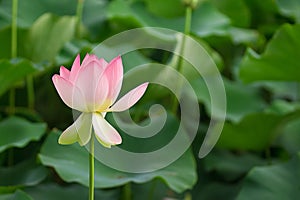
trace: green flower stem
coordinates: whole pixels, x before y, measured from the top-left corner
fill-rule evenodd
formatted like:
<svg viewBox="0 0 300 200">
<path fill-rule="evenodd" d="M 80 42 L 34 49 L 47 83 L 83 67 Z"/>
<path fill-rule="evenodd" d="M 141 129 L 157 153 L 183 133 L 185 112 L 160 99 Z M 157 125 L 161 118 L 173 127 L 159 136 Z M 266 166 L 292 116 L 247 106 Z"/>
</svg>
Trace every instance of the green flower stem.
<svg viewBox="0 0 300 200">
<path fill-rule="evenodd" d="M 26 80 L 27 84 L 27 102 L 28 102 L 27 104 L 29 109 L 34 109 L 35 99 L 34 89 L 33 78 L 32 76 L 27 76 Z M 16 58 L 17 52 L 17 38 L 14 38 L 16 39 L 12 41 L 15 41 L 15 46 L 14 48 L 15 54 L 14 54 Z M 17 2 L 17 0 L 14 0 L 14 2 Z M 13 50 L 12 51 L 13 53 Z"/>
<path fill-rule="evenodd" d="M 192 195 L 190 193 L 186 193 L 184 199 L 185 200 L 192 200 Z"/>
<path fill-rule="evenodd" d="M 83 8 L 84 0 L 78 0 L 77 4 L 76 15 L 76 37 L 79 38 L 81 37 L 80 30 L 81 25 L 82 17 Z"/>
<path fill-rule="evenodd" d="M 148 197 L 148 200 L 153 200 L 154 199 L 154 195 L 157 184 L 157 180 L 156 179 L 152 181 L 152 183 Z"/>
<path fill-rule="evenodd" d="M 90 142 L 90 148 L 89 165 L 89 200 L 94 200 L 94 136 L 92 135 Z"/>
<path fill-rule="evenodd" d="M 12 58 L 16 58 L 17 56 L 17 22 L 18 4 L 18 0 L 13 0 L 12 3 L 12 23 L 11 42 L 11 56 Z M 33 109 L 34 107 L 34 89 L 33 80 L 32 76 L 28 76 L 26 80 L 27 84 L 28 105 L 28 108 Z M 14 104 L 11 104 L 9 105 L 14 107 Z M 16 93 L 11 91 L 12 94 Z M 11 99 L 14 98 L 16 97 L 11 97 Z M 15 102 L 11 100 L 10 102 Z M 10 90 L 15 90 L 13 89 L 12 89 Z M 11 110 L 13 110 L 12 108 Z"/>
<path fill-rule="evenodd" d="M 13 58 L 17 57 L 17 21 L 18 5 L 18 0 L 13 0 L 12 3 L 12 24 L 11 41 L 11 57 Z"/>
<path fill-rule="evenodd" d="M 123 199 L 126 200 L 131 200 L 132 199 L 131 196 L 132 196 L 131 189 L 131 185 L 132 184 L 128 183 L 124 185 L 123 190 Z"/>
<path fill-rule="evenodd" d="M 17 56 L 17 22 L 18 4 L 18 0 L 13 0 L 12 3 L 12 15 L 11 34 L 11 58 L 16 58 Z M 11 88 L 9 94 L 9 108 L 8 112 L 11 116 L 12 115 L 15 113 L 15 88 Z M 8 152 L 8 166 L 12 166 L 14 161 L 14 151 L 12 147 Z"/>
<path fill-rule="evenodd" d="M 180 52 L 181 56 L 184 53 L 186 40 L 186 35 L 187 37 L 190 33 L 191 28 L 192 14 L 192 8 L 191 6 L 187 6 L 186 9 L 185 21 L 184 36 L 182 39 L 182 42 Z M 175 115 L 177 112 L 179 102 L 178 101 L 175 95 L 172 102 L 172 110 Z M 178 59 L 177 71 L 180 73 L 181 73 L 183 65 L 183 59 L 184 58 L 180 57 Z M 180 92 L 182 83 L 180 82 L 178 85 L 177 90 Z"/>
<path fill-rule="evenodd" d="M 18 4 L 18 0 L 13 0 L 12 3 L 12 16 L 11 33 L 11 58 L 13 58 L 17 57 L 17 16 Z M 9 114 L 13 115 L 15 111 L 15 88 L 13 88 L 10 90 L 9 97 Z"/>
<path fill-rule="evenodd" d="M 192 14 L 192 9 L 191 7 L 187 7 L 186 9 L 185 22 L 185 27 L 184 31 L 185 37 L 184 35 L 181 48 L 181 53 L 180 51 L 181 55 L 184 51 L 186 40 L 186 35 L 189 35 L 190 33 L 191 26 Z M 183 60 L 181 56 L 179 59 L 179 62 L 177 68 L 178 72 L 181 72 L 183 64 Z"/>
</svg>

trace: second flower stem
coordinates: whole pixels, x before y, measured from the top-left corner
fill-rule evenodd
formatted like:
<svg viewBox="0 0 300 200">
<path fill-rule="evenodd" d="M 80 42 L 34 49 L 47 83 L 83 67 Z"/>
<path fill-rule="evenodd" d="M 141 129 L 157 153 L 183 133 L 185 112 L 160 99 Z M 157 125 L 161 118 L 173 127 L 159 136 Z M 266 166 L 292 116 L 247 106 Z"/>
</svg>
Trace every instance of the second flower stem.
<svg viewBox="0 0 300 200">
<path fill-rule="evenodd" d="M 17 57 L 17 21 L 18 5 L 18 0 L 13 0 L 12 3 L 12 24 L 11 41 L 11 57 L 13 58 Z"/>
<path fill-rule="evenodd" d="M 181 51 L 180 53 L 184 55 L 186 39 L 186 35 L 187 37 L 190 33 L 191 26 L 192 14 L 192 8 L 188 6 L 189 7 L 186 7 L 185 23 L 184 32 L 184 37 L 182 39 L 182 43 L 180 51 Z M 180 72 L 182 71 L 183 62 L 183 58 L 181 57 L 179 57 L 178 65 L 177 67 L 177 71 Z"/>
<path fill-rule="evenodd" d="M 181 55 L 185 55 L 184 54 L 186 43 L 186 37 L 190 34 L 192 15 L 192 8 L 189 6 L 186 7 L 185 23 L 184 34 L 182 40 L 180 51 L 180 55 Z M 178 113 L 177 112 L 179 101 L 178 103 L 179 99 L 178 101 L 175 95 L 172 102 L 172 108 L 171 108 L 174 114 Z M 178 60 L 177 69 L 178 72 L 181 73 L 183 65 L 183 58 L 180 56 L 179 56 Z M 182 83 L 180 80 L 179 83 L 177 85 L 177 89 L 180 94 Z"/>
<path fill-rule="evenodd" d="M 18 4 L 18 0 L 13 0 L 12 3 L 12 16 L 11 33 L 11 58 L 16 58 L 17 56 L 17 22 Z M 15 110 L 15 88 L 11 88 L 10 90 L 9 97 L 9 112 L 12 116 L 14 114 Z"/>
<path fill-rule="evenodd" d="M 89 164 L 89 200 L 94 200 L 94 135 L 92 135 L 90 142 L 90 147 Z"/>
<path fill-rule="evenodd" d="M 75 33 L 77 38 L 80 38 L 81 36 L 81 29 L 80 31 L 82 16 L 83 8 L 84 0 L 79 0 L 77 1 L 76 16 L 76 31 Z"/>
</svg>

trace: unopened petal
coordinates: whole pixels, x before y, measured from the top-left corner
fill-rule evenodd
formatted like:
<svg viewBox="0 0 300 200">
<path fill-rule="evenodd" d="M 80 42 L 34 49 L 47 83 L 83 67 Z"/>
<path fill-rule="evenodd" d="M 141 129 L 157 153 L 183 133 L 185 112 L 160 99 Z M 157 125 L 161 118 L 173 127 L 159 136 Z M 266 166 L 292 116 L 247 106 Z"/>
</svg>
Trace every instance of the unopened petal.
<svg viewBox="0 0 300 200">
<path fill-rule="evenodd" d="M 78 54 L 75 59 L 72 66 L 69 79 L 72 83 L 73 82 L 76 80 L 78 73 L 80 69 L 80 55 Z"/>
<path fill-rule="evenodd" d="M 80 145 L 84 145 L 87 144 L 91 137 L 92 127 L 92 114 L 90 114 L 82 113 L 73 124 L 66 129 L 61 135 L 58 140 L 59 144 L 71 144 L 77 142 L 79 142 Z"/>
<path fill-rule="evenodd" d="M 101 58 L 99 59 L 98 60 L 100 64 L 101 62 L 101 66 L 102 65 L 104 69 L 106 68 L 108 64 L 105 59 Z"/>
<path fill-rule="evenodd" d="M 118 132 L 103 118 L 101 114 L 97 113 L 94 113 L 92 118 L 93 128 L 94 126 L 95 135 L 98 141 L 106 147 L 110 148 L 113 145 L 121 144 L 122 140 L 122 139 Z"/>
<path fill-rule="evenodd" d="M 60 76 L 67 80 L 69 80 L 70 72 L 70 71 L 63 66 L 61 66 L 60 69 Z"/>
<path fill-rule="evenodd" d="M 95 55 L 91 55 L 87 54 L 84 59 L 81 65 L 81 67 L 83 67 L 87 66 L 90 62 L 94 62 L 93 61 L 98 63 L 98 65 L 100 68 L 105 69 L 105 68 L 108 63 L 103 59 L 102 58 L 100 59 Z"/>
<path fill-rule="evenodd" d="M 147 83 L 144 83 L 133 89 L 126 94 L 110 108 L 108 111 L 116 112 L 120 112 L 128 109 L 131 107 L 142 97 L 146 90 L 148 85 L 148 81 Z"/>
<path fill-rule="evenodd" d="M 87 62 L 90 62 L 90 55 L 87 53 L 84 58 L 81 65 L 84 66 L 89 63 Z"/>
<path fill-rule="evenodd" d="M 70 82 L 57 74 L 52 77 L 52 80 L 57 91 L 59 95 L 65 104 L 71 108 L 81 111 L 87 111 L 87 109 L 84 98 L 79 89 Z"/>
<path fill-rule="evenodd" d="M 109 89 L 108 98 L 111 99 L 112 102 L 114 102 L 118 96 L 119 93 L 122 85 L 123 75 L 123 66 L 122 61 L 120 56 L 119 56 L 115 58 L 107 65 L 104 74 L 107 78 L 109 81 Z"/>
</svg>

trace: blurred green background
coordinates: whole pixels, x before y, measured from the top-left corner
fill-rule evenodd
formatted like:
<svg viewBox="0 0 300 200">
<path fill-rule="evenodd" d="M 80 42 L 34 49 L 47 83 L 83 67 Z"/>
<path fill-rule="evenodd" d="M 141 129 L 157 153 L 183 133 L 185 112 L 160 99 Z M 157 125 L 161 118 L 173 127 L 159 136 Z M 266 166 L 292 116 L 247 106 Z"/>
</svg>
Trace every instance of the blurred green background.
<svg viewBox="0 0 300 200">
<path fill-rule="evenodd" d="M 197 136 L 189 150 L 179 159 L 167 167 L 151 173 L 135 174 L 120 172 L 109 168 L 99 162 L 96 163 L 95 177 L 96 199 L 114 200 L 145 199 L 225 200 L 235 199 L 294 200 L 300 197 L 300 63 L 300 0 L 200 0 L 192 11 L 191 26 L 187 33 L 204 46 L 217 65 L 224 80 L 227 99 L 227 112 L 225 125 L 217 145 L 209 155 L 202 159 L 198 159 L 198 153 L 210 120 L 210 98 L 204 83 L 200 76 L 191 76 L 185 62 L 181 63 L 183 68 L 182 72 L 191 83 L 197 95 L 201 112 L 201 122 Z M 57 145 L 57 139 L 60 133 L 73 122 L 71 110 L 63 104 L 56 92 L 51 80 L 52 75 L 58 72 L 60 65 L 70 67 L 75 57 L 79 52 L 82 57 L 102 41 L 120 32 L 134 28 L 151 26 L 167 28 L 184 32 L 186 12 L 188 5 L 181 0 L 72 0 L 0 0 L 0 200 L 13 199 L 57 200 L 62 199 L 88 199 L 88 152 L 77 144 L 66 146 Z M 149 106 L 156 103 L 162 103 L 170 113 L 169 124 L 161 133 L 166 140 L 172 135 L 179 122 L 180 113 L 173 113 L 169 102 L 173 99 L 173 95 L 157 86 L 151 86 L 142 101 L 130 111 L 136 122 L 142 122 L 147 116 Z M 181 61 L 171 54 L 153 49 L 137 51 L 123 58 L 125 71 L 143 62 L 154 62 L 179 66 Z M 137 147 L 136 142 L 126 138 L 125 134 L 121 132 L 125 142 L 131 141 L 127 146 Z"/>
</svg>

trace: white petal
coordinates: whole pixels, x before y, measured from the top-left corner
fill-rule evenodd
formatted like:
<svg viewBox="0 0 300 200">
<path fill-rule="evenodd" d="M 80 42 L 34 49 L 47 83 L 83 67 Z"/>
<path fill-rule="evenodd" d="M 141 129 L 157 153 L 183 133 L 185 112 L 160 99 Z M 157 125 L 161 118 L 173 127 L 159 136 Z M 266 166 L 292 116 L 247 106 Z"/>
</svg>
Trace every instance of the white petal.
<svg viewBox="0 0 300 200">
<path fill-rule="evenodd" d="M 122 139 L 118 132 L 103 118 L 101 114 L 97 113 L 93 113 L 92 121 L 96 137 L 99 142 L 106 147 L 111 147 L 111 145 L 116 145 L 121 143 L 122 141 Z"/>
<path fill-rule="evenodd" d="M 76 124 L 76 126 L 78 134 L 78 141 L 81 146 L 86 145 L 89 141 L 91 137 L 92 129 L 92 114 L 90 113 L 84 113 L 78 118 L 80 118 L 78 124 Z M 77 119 L 76 121 L 78 121 Z"/>
<path fill-rule="evenodd" d="M 60 144 L 66 145 L 68 144 L 72 144 L 78 141 L 78 135 L 74 124 L 76 123 L 74 123 L 66 129 L 60 136 L 58 142 Z"/>
<path fill-rule="evenodd" d="M 60 137 L 58 142 L 61 144 L 71 144 L 77 142 L 75 141 L 79 142 L 80 145 L 84 145 L 87 144 L 91 137 L 92 125 L 92 114 L 86 113 L 82 113 L 75 122 L 62 133 Z"/>
</svg>

